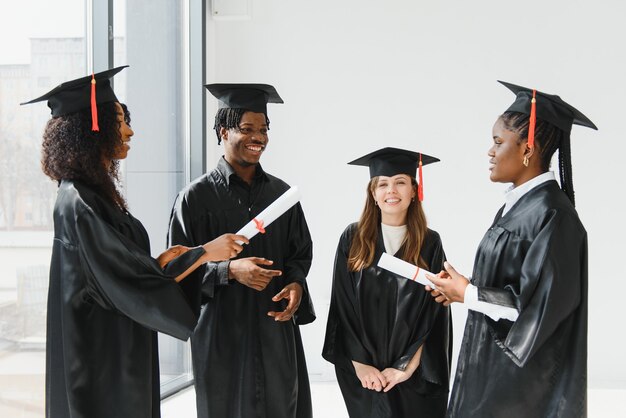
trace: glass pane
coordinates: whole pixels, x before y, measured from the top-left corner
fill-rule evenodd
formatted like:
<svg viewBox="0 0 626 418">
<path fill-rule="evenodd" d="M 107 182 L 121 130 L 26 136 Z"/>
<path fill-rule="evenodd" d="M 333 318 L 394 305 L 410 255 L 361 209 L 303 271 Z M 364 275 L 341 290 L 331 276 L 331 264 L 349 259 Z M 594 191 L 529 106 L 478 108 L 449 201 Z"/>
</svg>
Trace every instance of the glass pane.
<svg viewBox="0 0 626 418">
<path fill-rule="evenodd" d="M 114 66 L 129 64 L 130 68 L 116 76 L 115 89 L 117 97 L 128 104 L 135 133 L 129 158 L 123 163 L 123 175 L 130 211 L 144 224 L 150 236 L 153 256 L 164 250 L 169 213 L 176 193 L 182 186 L 183 149 L 182 142 L 186 117 L 182 97 L 184 78 L 180 76 L 187 72 L 184 61 L 183 18 L 184 0 L 114 0 Z M 190 350 L 188 344 L 165 335 L 159 335 L 159 348 L 161 379 L 161 395 L 165 396 L 191 380 Z M 147 189 L 145 184 L 153 184 L 153 188 Z"/>
<path fill-rule="evenodd" d="M 0 14 L 0 173 L 0 305 L 0 417 L 44 417 L 45 333 L 48 274 L 53 233 L 52 214 L 57 185 L 42 174 L 39 161 L 41 138 L 44 126 L 51 114 L 44 102 L 23 107 L 18 104 L 39 96 L 63 81 L 85 75 L 85 0 L 23 0 L 11 3 L 10 12 Z"/>
</svg>

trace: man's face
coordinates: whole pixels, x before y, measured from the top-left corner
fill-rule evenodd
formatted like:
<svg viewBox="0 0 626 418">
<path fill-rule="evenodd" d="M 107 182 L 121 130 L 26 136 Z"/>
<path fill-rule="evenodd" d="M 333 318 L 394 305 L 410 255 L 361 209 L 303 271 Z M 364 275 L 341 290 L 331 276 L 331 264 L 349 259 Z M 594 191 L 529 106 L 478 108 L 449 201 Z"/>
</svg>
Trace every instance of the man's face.
<svg viewBox="0 0 626 418">
<path fill-rule="evenodd" d="M 268 143 L 268 130 L 265 113 L 245 112 L 242 117 L 238 128 L 229 129 L 221 128 L 220 133 L 224 142 L 225 148 L 225 158 L 231 165 L 236 164 L 244 167 L 258 164 L 260 158 Z"/>
</svg>

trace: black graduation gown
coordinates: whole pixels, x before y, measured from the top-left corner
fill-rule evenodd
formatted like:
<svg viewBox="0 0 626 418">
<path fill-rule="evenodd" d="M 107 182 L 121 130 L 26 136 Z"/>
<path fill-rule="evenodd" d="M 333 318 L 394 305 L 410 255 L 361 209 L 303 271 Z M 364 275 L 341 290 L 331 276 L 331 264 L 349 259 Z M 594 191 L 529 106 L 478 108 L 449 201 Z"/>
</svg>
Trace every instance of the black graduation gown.
<svg viewBox="0 0 626 418">
<path fill-rule="evenodd" d="M 496 417 L 515 418 L 542 417 L 559 418 L 586 417 L 587 323 L 587 234 L 575 210 L 555 181 L 548 181 L 531 190 L 518 201 L 505 216 L 501 217 L 502 208 L 478 247 L 472 281 L 478 288 L 479 300 L 516 308 L 520 315 L 515 322 L 504 320 L 496 322 L 479 312 L 469 311 L 448 412 L 450 417 Z"/>
<path fill-rule="evenodd" d="M 77 182 L 61 181 L 54 211 L 55 231 L 52 254 L 47 313 L 46 379 L 46 416 L 50 418 L 156 418 L 160 416 L 159 372 L 156 330 L 181 339 L 188 339 L 198 318 L 180 287 L 169 274 L 164 273 L 157 262 L 150 256 L 148 236 L 140 222 L 107 202 L 93 190 Z M 200 248 L 188 262 L 192 263 L 205 251 Z"/>
<path fill-rule="evenodd" d="M 385 248 L 380 229 L 373 266 L 357 272 L 348 271 L 347 259 L 352 240 L 357 228 L 355 223 L 346 228 L 340 239 L 336 255 L 331 302 L 322 357 L 334 364 L 339 384 L 350 416 L 354 418 L 415 417 L 437 418 L 445 415 L 448 391 L 452 342 L 450 309 L 435 302 L 422 285 L 375 266 Z M 374 366 L 380 370 L 391 367 L 404 370 L 422 343 L 424 347 L 420 365 L 410 379 L 396 386 L 388 393 L 378 392 L 363 388 L 355 373 L 351 360 Z M 432 272 L 439 272 L 443 267 L 445 256 L 439 235 L 429 229 L 420 254 Z"/>
<path fill-rule="evenodd" d="M 312 242 L 301 206 L 297 204 L 267 227 L 265 234 L 257 234 L 244 249 L 238 257 L 265 257 L 275 263 L 268 268 L 282 270 L 283 275 L 274 278 L 264 290 L 258 291 L 227 278 L 228 262 L 207 264 L 206 268 L 198 269 L 182 286 L 192 285 L 194 280 L 202 283 L 202 310 L 200 319 L 191 340 L 198 418 L 310 418 L 312 414 L 310 390 L 303 348 L 298 324 L 310 323 L 315 318 L 305 279 L 312 261 Z M 170 222 L 169 242 L 173 244 L 194 245 L 211 240 L 224 233 L 235 233 L 289 188 L 285 182 L 264 172 L 259 164 L 251 189 L 245 184 L 222 157 L 214 170 L 196 180 L 180 193 L 174 205 Z M 296 321 L 278 322 L 266 315 L 268 311 L 283 311 L 287 302 L 274 303 L 271 298 L 290 282 L 298 282 L 303 286 L 304 292 L 300 306 L 295 316 Z"/>
</svg>

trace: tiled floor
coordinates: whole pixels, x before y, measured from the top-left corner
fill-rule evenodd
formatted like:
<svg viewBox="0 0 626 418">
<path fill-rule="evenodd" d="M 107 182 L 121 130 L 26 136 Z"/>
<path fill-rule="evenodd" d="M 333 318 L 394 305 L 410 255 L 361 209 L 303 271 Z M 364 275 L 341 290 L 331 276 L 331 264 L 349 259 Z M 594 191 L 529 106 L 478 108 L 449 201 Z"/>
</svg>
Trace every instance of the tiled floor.
<svg viewBox="0 0 626 418">
<path fill-rule="evenodd" d="M 626 413 L 626 390 L 598 389 L 589 389 L 588 418 L 626 418 Z M 335 382 L 312 382 L 312 395 L 315 418 L 348 418 L 346 410 L 338 387 Z M 195 393 L 192 387 L 162 402 L 162 418 L 195 418 Z"/>
</svg>

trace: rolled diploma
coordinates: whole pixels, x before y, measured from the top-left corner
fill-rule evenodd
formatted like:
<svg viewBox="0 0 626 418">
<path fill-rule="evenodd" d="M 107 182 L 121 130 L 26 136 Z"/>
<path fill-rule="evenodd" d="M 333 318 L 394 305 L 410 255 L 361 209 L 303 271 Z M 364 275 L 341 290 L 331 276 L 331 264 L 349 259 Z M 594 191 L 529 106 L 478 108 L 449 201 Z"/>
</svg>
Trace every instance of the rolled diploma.
<svg viewBox="0 0 626 418">
<path fill-rule="evenodd" d="M 262 228 L 266 228 L 268 226 L 275 220 L 283 214 L 300 200 L 300 194 L 297 185 L 289 189 L 279 197 L 253 219 L 240 229 L 236 234 L 245 236 L 250 239 L 260 232 L 260 231 L 256 224 L 259 223 Z"/>
<path fill-rule="evenodd" d="M 434 289 L 435 285 L 426 278 L 426 274 L 435 276 L 436 275 L 405 261 L 390 255 L 387 253 L 383 253 L 378 263 L 378 266 L 391 272 L 417 282 L 423 285 L 427 285 Z"/>
</svg>

